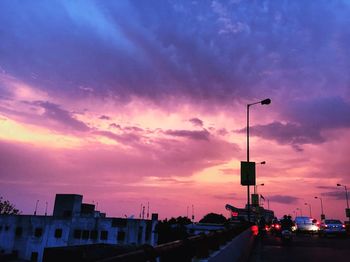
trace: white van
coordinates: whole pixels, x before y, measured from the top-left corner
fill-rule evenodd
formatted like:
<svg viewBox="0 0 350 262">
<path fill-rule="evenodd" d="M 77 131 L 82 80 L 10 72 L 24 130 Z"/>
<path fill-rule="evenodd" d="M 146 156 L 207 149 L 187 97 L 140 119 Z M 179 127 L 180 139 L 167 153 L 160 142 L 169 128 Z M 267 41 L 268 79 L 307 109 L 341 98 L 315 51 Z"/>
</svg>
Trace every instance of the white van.
<svg viewBox="0 0 350 262">
<path fill-rule="evenodd" d="M 319 230 L 319 228 L 316 223 L 313 223 L 313 219 L 309 217 L 304 217 L 300 216 L 295 218 L 296 229 L 299 233 L 300 232 L 317 233 Z"/>
</svg>

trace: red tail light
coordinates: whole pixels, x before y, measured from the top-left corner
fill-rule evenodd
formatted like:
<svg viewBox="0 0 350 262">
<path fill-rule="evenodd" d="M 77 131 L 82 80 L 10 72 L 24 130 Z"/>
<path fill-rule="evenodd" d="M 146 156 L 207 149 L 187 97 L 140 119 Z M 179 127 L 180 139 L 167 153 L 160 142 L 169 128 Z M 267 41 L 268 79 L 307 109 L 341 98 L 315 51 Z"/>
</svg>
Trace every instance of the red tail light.
<svg viewBox="0 0 350 262">
<path fill-rule="evenodd" d="M 345 228 L 346 227 L 345 224 L 342 224 L 342 228 Z"/>
<path fill-rule="evenodd" d="M 279 226 L 281 225 L 277 224 L 274 226 L 278 229 L 281 227 Z"/>
</svg>

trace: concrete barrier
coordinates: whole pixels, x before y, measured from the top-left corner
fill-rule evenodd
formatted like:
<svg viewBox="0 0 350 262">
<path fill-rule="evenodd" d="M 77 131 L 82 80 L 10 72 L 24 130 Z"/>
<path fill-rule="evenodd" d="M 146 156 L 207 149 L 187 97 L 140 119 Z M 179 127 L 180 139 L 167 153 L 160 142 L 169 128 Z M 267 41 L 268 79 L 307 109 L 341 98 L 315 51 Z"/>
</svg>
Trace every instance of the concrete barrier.
<svg viewBox="0 0 350 262">
<path fill-rule="evenodd" d="M 246 261 L 249 256 L 253 246 L 254 240 L 254 226 L 247 229 L 247 225 L 228 229 L 221 232 L 221 230 L 204 234 L 193 236 L 183 240 L 179 240 L 159 245 L 154 247 L 150 246 L 144 246 L 135 251 L 99 260 L 99 262 L 133 262 L 138 261 L 142 262 L 147 261 L 157 261 L 176 262 L 180 261 L 185 262 L 204 262 L 208 261 L 212 262 L 239 261 Z"/>
<path fill-rule="evenodd" d="M 249 228 L 234 238 L 234 239 L 214 253 L 211 254 L 210 257 L 204 260 L 200 260 L 203 262 L 224 262 L 228 261 L 232 262 L 235 261 L 239 262 L 248 260 L 253 248 L 255 237 L 253 230 Z"/>
</svg>

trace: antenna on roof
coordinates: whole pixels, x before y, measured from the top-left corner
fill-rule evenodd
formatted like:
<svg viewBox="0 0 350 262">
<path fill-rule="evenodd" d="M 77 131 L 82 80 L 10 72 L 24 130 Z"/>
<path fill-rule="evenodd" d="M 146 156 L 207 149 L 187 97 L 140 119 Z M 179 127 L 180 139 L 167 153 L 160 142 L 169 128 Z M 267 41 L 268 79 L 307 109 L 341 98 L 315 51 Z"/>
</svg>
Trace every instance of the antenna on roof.
<svg viewBox="0 0 350 262">
<path fill-rule="evenodd" d="M 48 201 L 47 203 L 46 201 L 45 206 L 45 216 L 47 216 L 47 215 Z"/>
<path fill-rule="evenodd" d="M 194 205 L 192 205 L 192 222 L 194 223 L 195 216 L 194 215 Z"/>
<path fill-rule="evenodd" d="M 35 217 L 37 213 L 37 211 L 39 200 L 37 200 L 36 203 L 34 214 Z"/>
<path fill-rule="evenodd" d="M 149 203 L 148 201 L 147 212 L 147 219 L 149 219 Z"/>
<path fill-rule="evenodd" d="M 139 218 L 141 219 L 142 214 L 142 210 L 143 204 L 141 203 L 140 209 Z"/>
</svg>

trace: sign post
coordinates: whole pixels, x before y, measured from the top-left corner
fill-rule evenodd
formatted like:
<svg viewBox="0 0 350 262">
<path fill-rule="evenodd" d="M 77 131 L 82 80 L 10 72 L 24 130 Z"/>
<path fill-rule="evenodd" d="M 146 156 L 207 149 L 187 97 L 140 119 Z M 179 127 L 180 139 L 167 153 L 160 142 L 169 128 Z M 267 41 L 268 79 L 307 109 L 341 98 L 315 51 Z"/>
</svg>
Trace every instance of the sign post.
<svg viewBox="0 0 350 262">
<path fill-rule="evenodd" d="M 241 185 L 246 186 L 255 185 L 256 183 L 255 166 L 255 162 L 251 162 L 241 161 Z"/>
<path fill-rule="evenodd" d="M 251 195 L 252 199 L 252 206 L 259 206 L 259 195 L 257 194 L 253 194 Z"/>
</svg>

